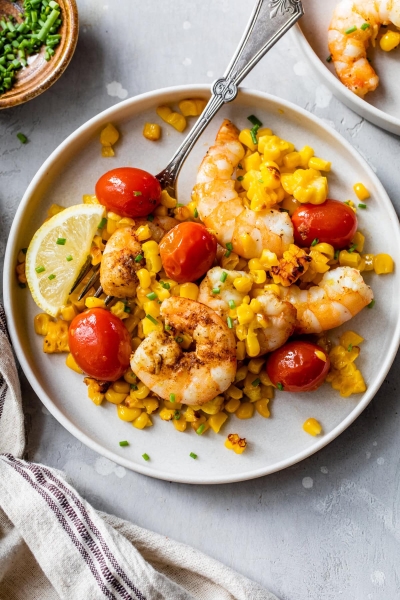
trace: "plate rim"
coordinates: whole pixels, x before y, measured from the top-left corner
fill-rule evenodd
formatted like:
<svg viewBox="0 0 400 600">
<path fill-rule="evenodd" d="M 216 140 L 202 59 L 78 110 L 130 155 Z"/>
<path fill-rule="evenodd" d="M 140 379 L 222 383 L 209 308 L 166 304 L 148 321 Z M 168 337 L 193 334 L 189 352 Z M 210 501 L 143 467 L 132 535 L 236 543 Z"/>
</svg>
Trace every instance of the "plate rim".
<svg viewBox="0 0 400 600">
<path fill-rule="evenodd" d="M 24 194 L 15 215 L 8 238 L 4 261 L 3 284 L 4 306 L 7 318 L 7 324 L 13 347 L 21 367 L 33 389 L 43 404 L 62 426 L 77 439 L 96 452 L 117 464 L 139 473 L 162 480 L 183 483 L 203 485 L 232 483 L 245 481 L 268 475 L 292 466 L 314 454 L 326 446 L 348 428 L 370 403 L 382 384 L 394 360 L 400 344 L 400 309 L 385 360 L 381 367 L 380 375 L 345 419 L 312 446 L 287 458 L 265 468 L 254 469 L 242 474 L 222 476 L 199 477 L 186 475 L 172 477 L 159 469 L 135 463 L 103 447 L 69 420 L 53 403 L 50 397 L 41 386 L 25 357 L 15 324 L 17 308 L 12 301 L 13 292 L 16 288 L 15 276 L 12 259 L 15 254 L 15 245 L 21 218 L 37 185 L 54 163 L 59 160 L 66 148 L 91 128 L 99 126 L 121 110 L 141 102 L 155 100 L 163 94 L 174 95 L 185 93 L 210 93 L 210 86 L 206 84 L 188 84 L 159 89 L 139 95 L 116 104 L 88 120 L 65 139 L 50 155 L 36 173 Z M 241 88 L 240 95 L 250 100 L 255 97 L 276 105 L 277 109 L 287 108 L 326 131 L 331 135 L 353 155 L 355 159 L 362 162 L 367 173 L 378 190 L 379 199 L 383 201 L 391 218 L 397 225 L 396 245 L 400 248 L 400 225 L 392 203 L 381 182 L 363 157 L 337 132 L 311 113 L 293 103 L 270 94 L 249 88 Z"/>
<path fill-rule="evenodd" d="M 291 29 L 291 34 L 303 54 L 309 62 L 314 67 L 330 89 L 346 106 L 368 121 L 391 133 L 400 135 L 400 119 L 389 114 L 362 99 L 349 90 L 346 86 L 342 84 L 338 78 L 327 68 L 311 46 L 301 28 L 300 22 Z"/>
</svg>

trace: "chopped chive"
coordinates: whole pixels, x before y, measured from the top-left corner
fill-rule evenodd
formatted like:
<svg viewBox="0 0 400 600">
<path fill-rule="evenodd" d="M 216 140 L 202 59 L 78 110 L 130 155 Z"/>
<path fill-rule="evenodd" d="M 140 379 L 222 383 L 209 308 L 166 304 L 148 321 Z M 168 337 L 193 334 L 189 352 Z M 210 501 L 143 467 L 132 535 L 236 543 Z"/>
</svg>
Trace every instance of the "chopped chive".
<svg viewBox="0 0 400 600">
<path fill-rule="evenodd" d="M 227 272 L 224 271 L 221 275 L 220 280 L 223 284 L 225 282 L 228 276 Z"/>
<path fill-rule="evenodd" d="M 369 28 L 370 28 L 370 24 L 366 22 L 361 26 L 362 31 L 363 30 L 364 31 Z"/>
<path fill-rule="evenodd" d="M 317 245 L 319 243 L 319 239 L 317 238 L 315 238 L 312 242 L 310 246 L 312 247 L 313 246 Z"/>
<path fill-rule="evenodd" d="M 152 222 L 154 221 L 154 216 L 152 215 L 148 215 L 147 217 L 147 221 Z"/>
<path fill-rule="evenodd" d="M 150 300 L 156 300 L 157 298 L 157 294 L 154 292 L 152 292 L 146 295 L 146 297 Z"/>
<path fill-rule="evenodd" d="M 346 30 L 345 29 L 345 34 L 348 35 L 356 31 L 358 27 L 354 26 L 350 28 Z"/>
<path fill-rule="evenodd" d="M 22 289 L 26 288 L 26 284 L 25 283 L 19 282 L 18 284 L 21 289 Z"/>
<path fill-rule="evenodd" d="M 326 58 L 326 62 L 328 62 L 328 63 L 332 62 L 332 56 L 330 55 Z"/>
<path fill-rule="evenodd" d="M 348 250 L 349 253 L 353 253 L 356 250 L 357 246 L 356 244 L 353 244 Z"/>
<path fill-rule="evenodd" d="M 372 309 L 373 308 L 375 304 L 375 300 L 373 300 L 367 305 L 367 309 L 368 308 Z"/>
<path fill-rule="evenodd" d="M 185 205 L 181 203 L 177 203 L 176 206 L 176 207 L 180 208 L 178 207 L 182 207 Z"/>
<path fill-rule="evenodd" d="M 335 250 L 334 257 L 335 260 L 338 260 L 340 252 L 340 250 Z"/>
<path fill-rule="evenodd" d="M 278 382 L 276 385 L 277 388 L 281 391 L 283 390 L 283 386 L 282 383 Z"/>
<path fill-rule="evenodd" d="M 67 261 L 69 262 L 73 260 L 73 257 L 70 255 L 69 254 L 66 258 Z"/>
<path fill-rule="evenodd" d="M 204 423 L 200 425 L 196 431 L 197 434 L 200 435 L 204 432 L 205 428 L 205 424 Z"/>
<path fill-rule="evenodd" d="M 152 315 L 148 314 L 146 314 L 146 318 L 150 320 L 154 325 L 158 325 L 159 323 Z"/>
<path fill-rule="evenodd" d="M 130 387 L 133 391 L 137 391 L 138 390 L 138 386 L 135 384 L 130 384 Z"/>
<path fill-rule="evenodd" d="M 230 308 L 232 309 L 236 308 L 236 305 L 234 300 L 229 300 L 229 302 L 228 303 Z"/>
<path fill-rule="evenodd" d="M 251 115 L 248 117 L 247 118 L 253 125 L 254 126 L 262 127 L 262 123 L 255 115 Z"/>
<path fill-rule="evenodd" d="M 160 284 L 164 289 L 169 290 L 171 286 L 170 285 L 168 282 L 161 281 L 159 282 Z"/>
<path fill-rule="evenodd" d="M 35 268 L 35 270 L 37 273 L 41 273 L 45 271 L 45 267 L 43 266 L 39 266 Z"/>
<path fill-rule="evenodd" d="M 176 410 L 173 417 L 175 421 L 176 420 L 179 420 L 180 418 L 180 411 Z"/>
<path fill-rule="evenodd" d="M 123 447 L 129 446 L 129 442 L 125 440 L 124 441 L 120 441 L 119 444 L 122 448 Z"/>
<path fill-rule="evenodd" d="M 171 330 L 171 326 L 169 325 L 165 325 L 164 328 L 166 331 L 170 331 Z"/>
<path fill-rule="evenodd" d="M 54 274 L 52 274 L 47 277 L 49 278 L 47 279 L 52 280 L 56 278 L 56 275 Z"/>
<path fill-rule="evenodd" d="M 229 315 L 227 318 L 227 324 L 229 329 L 233 329 L 233 321 L 231 317 Z"/>
<path fill-rule="evenodd" d="M 227 249 L 224 255 L 226 258 L 229 258 L 232 252 L 230 252 L 232 251 L 228 249 L 228 251 Z"/>
<path fill-rule="evenodd" d="M 220 288 L 213 288 L 212 291 L 213 294 L 219 294 L 220 292 Z"/>
<path fill-rule="evenodd" d="M 137 263 L 142 261 L 143 260 L 143 256 L 144 255 L 140 254 L 138 255 L 137 255 L 135 259 L 134 259 Z"/>
<path fill-rule="evenodd" d="M 233 244 L 230 242 L 229 241 L 226 245 L 226 248 L 231 251 L 233 250 Z"/>
<path fill-rule="evenodd" d="M 263 179 L 259 179 L 258 182 L 262 184 L 264 184 L 264 183 Z"/>
<path fill-rule="evenodd" d="M 22 144 L 26 144 L 28 140 L 28 138 L 22 133 L 17 133 L 17 137 L 20 141 Z"/>
<path fill-rule="evenodd" d="M 56 242 L 57 245 L 65 245 L 66 241 L 66 238 L 58 238 Z"/>
<path fill-rule="evenodd" d="M 197 459 L 198 455 L 193 452 L 192 451 L 189 455 L 191 458 L 196 459 Z"/>
<path fill-rule="evenodd" d="M 145 461 L 149 461 L 150 459 L 149 455 L 146 453 L 145 452 L 142 456 L 142 457 Z"/>
<path fill-rule="evenodd" d="M 181 343 L 183 342 L 183 338 L 179 336 L 175 338 L 175 340 L 177 343 Z"/>
<path fill-rule="evenodd" d="M 198 218 L 198 215 L 199 217 L 198 211 L 196 207 L 194 210 L 194 218 Z"/>
<path fill-rule="evenodd" d="M 367 205 L 363 203 L 359 203 L 361 204 L 358 204 L 358 207 L 361 209 L 366 209 L 367 207 Z"/>
<path fill-rule="evenodd" d="M 348 352 L 351 352 L 353 348 L 353 345 L 351 344 L 350 343 L 347 349 Z"/>
<path fill-rule="evenodd" d="M 131 312 L 131 308 L 129 306 L 125 305 L 124 306 L 124 312 L 129 313 Z"/>
<path fill-rule="evenodd" d="M 237 179 L 237 181 L 241 182 L 242 180 L 243 182 L 244 177 L 242 176 L 238 176 Z"/>
<path fill-rule="evenodd" d="M 98 229 L 103 229 L 107 223 L 107 218 L 103 217 L 98 226 Z"/>
<path fill-rule="evenodd" d="M 257 145 L 258 143 L 258 141 L 256 135 L 259 128 L 259 125 L 254 125 L 254 126 L 250 131 L 251 136 L 253 144 Z"/>
<path fill-rule="evenodd" d="M 142 196 L 142 192 L 140 191 L 134 191 L 133 194 L 135 197 L 138 196 Z"/>
<path fill-rule="evenodd" d="M 260 378 L 255 378 L 257 379 L 253 380 L 251 385 L 254 387 L 260 386 L 259 385 L 261 382 Z"/>
<path fill-rule="evenodd" d="M 172 392 L 169 396 L 169 400 L 171 403 L 175 403 L 176 399 L 176 395 L 173 393 Z"/>
<path fill-rule="evenodd" d="M 40 41 L 43 42 L 46 38 L 50 31 L 50 30 L 57 20 L 60 15 L 60 11 L 58 10 L 53 9 L 49 16 L 47 18 L 40 31 L 36 34 L 36 38 Z"/>
</svg>

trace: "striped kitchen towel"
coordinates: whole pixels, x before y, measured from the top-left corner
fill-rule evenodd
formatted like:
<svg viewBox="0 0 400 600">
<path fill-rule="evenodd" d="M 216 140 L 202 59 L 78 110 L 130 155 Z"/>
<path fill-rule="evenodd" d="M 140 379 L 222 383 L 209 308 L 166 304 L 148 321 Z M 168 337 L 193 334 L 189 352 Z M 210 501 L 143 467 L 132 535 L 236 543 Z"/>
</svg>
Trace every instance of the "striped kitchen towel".
<svg viewBox="0 0 400 600">
<path fill-rule="evenodd" d="M 272 594 L 214 560 L 191 548 L 107 514 L 96 511 L 68 484 L 62 474 L 56 470 L 22 460 L 24 445 L 24 432 L 21 396 L 15 362 L 7 335 L 4 311 L 0 305 L 0 600 L 101 600 L 278 600 Z"/>
</svg>

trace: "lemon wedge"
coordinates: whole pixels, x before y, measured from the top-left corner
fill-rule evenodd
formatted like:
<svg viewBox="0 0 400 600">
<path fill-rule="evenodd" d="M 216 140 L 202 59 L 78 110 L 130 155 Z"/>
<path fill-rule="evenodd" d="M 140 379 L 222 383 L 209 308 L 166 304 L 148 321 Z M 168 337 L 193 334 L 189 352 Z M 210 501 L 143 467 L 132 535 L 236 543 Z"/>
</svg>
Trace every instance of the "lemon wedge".
<svg viewBox="0 0 400 600">
<path fill-rule="evenodd" d="M 98 204 L 79 204 L 65 209 L 54 216 L 43 224 L 35 234 L 29 246 L 26 256 L 26 276 L 33 299 L 40 308 L 53 317 L 57 316 L 62 306 L 66 304 L 71 289 L 88 257 L 92 242 L 104 213 L 105 208 Z"/>
</svg>

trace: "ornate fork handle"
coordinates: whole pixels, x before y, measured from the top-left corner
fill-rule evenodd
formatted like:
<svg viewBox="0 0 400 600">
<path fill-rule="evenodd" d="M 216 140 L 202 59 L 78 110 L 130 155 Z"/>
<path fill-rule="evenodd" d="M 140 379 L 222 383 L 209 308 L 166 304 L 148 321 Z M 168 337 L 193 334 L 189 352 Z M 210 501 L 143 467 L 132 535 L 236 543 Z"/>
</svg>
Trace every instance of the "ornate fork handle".
<svg viewBox="0 0 400 600">
<path fill-rule="evenodd" d="M 266 53 L 297 21 L 303 14 L 303 8 L 300 0 L 258 0 L 243 37 L 236 51 L 234 56 L 223 77 L 214 82 L 212 88 L 212 95 L 203 112 L 192 129 L 171 160 L 167 167 L 156 176 L 163 189 L 168 189 L 170 193 L 176 197 L 176 181 L 182 165 L 202 132 L 224 103 L 230 102 L 237 96 L 239 84 Z"/>
</svg>

